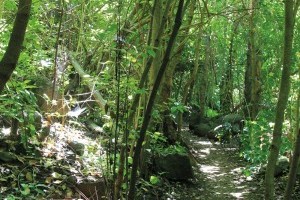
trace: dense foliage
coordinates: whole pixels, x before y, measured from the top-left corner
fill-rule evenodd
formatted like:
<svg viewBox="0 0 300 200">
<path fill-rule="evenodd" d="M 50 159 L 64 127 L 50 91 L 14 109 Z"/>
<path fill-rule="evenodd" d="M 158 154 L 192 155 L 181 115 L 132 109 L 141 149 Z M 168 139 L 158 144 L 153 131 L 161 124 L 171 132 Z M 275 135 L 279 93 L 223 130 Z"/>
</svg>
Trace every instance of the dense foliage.
<svg viewBox="0 0 300 200">
<path fill-rule="evenodd" d="M 42 148 L 57 140 L 68 141 L 52 134 L 56 132 L 58 123 L 70 131 L 79 130 L 85 133 L 88 127 L 102 128 L 99 135 L 93 136 L 98 143 L 85 144 L 85 153 L 80 155 L 83 163 L 78 164 L 90 169 L 84 174 L 95 173 L 100 169 L 108 181 L 111 194 L 116 199 L 128 193 L 135 146 L 147 107 L 149 98 L 168 45 L 174 27 L 178 1 L 162 0 L 131 1 L 81 0 L 42 0 L 32 2 L 31 15 L 18 64 L 4 90 L 0 95 L 0 122 L 1 128 L 0 139 L 3 144 L 0 153 L 10 152 L 17 158 L 9 161 L 18 162 L 24 167 L 24 172 L 13 168 L 10 174 L 19 173 L 20 177 L 13 177 L 0 169 L 0 193 L 4 193 L 10 199 L 53 197 L 71 197 L 73 194 L 62 174 L 73 170 L 63 169 L 60 173 L 47 165 L 59 166 L 64 164 L 40 153 Z M 244 118 L 243 132 L 239 134 L 239 155 L 249 162 L 249 169 L 265 164 L 267 160 L 275 121 L 276 107 L 279 92 L 282 67 L 284 36 L 284 2 L 265 0 L 261 1 L 247 0 L 203 1 L 191 0 L 185 2 L 183 9 L 183 20 L 171 52 L 168 64 L 151 115 L 151 120 L 143 147 L 141 162 L 146 160 L 144 151 L 151 151 L 153 155 L 188 154 L 188 149 L 176 128 L 175 121 L 180 127 L 189 123 L 189 115 L 199 113 L 199 122 L 203 119 L 212 121 L 221 116 L 236 113 Z M 283 134 L 281 140 L 280 155 L 291 156 L 296 138 L 299 107 L 300 67 L 300 26 L 299 11 L 296 15 L 291 70 L 291 90 L 283 124 Z M 18 4 L 15 0 L 0 1 L 0 58 L 5 53 L 13 26 Z M 160 176 L 151 170 L 147 173 L 141 166 L 141 173 L 146 181 L 141 188 L 148 184 L 149 188 L 159 187 L 161 183 Z M 43 180 L 35 179 L 34 175 L 39 170 L 61 174 L 49 175 Z M 6 138 L 5 131 L 10 128 L 12 136 L 14 127 L 18 128 L 14 138 Z M 247 69 L 252 66 L 258 73 L 247 74 Z M 94 154 L 103 150 L 107 153 L 96 158 Z M 252 98 L 258 98 L 256 114 Z M 35 166 L 36 162 L 45 163 L 40 169 Z M 31 161 L 36 154 L 41 160 Z M 8 180 L 13 182 L 10 186 L 3 184 Z M 10 144 L 9 140 L 15 140 L 19 144 Z M 249 87 L 252 95 L 248 102 Z M 93 162 L 87 158 L 99 159 Z M 19 189 L 10 189 L 17 185 Z M 7 162 L 4 158 L 0 162 Z M 62 186 L 56 186 L 62 182 Z"/>
</svg>

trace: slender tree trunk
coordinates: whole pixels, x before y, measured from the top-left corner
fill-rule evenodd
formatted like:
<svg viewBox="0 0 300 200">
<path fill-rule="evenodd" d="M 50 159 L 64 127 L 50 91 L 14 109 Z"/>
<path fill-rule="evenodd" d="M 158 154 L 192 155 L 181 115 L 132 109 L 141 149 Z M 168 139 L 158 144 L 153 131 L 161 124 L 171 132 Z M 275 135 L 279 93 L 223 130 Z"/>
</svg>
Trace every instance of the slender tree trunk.
<svg viewBox="0 0 300 200">
<path fill-rule="evenodd" d="M 134 117 L 137 109 L 141 94 L 137 93 L 134 97 L 133 102 L 129 111 L 128 124 L 128 125 L 127 129 L 123 135 L 121 143 L 122 144 L 120 152 L 120 156 L 119 167 L 118 173 L 117 180 L 115 180 L 115 194 L 114 198 L 118 200 L 119 193 L 123 180 L 123 176 L 125 161 L 125 155 L 127 148 L 125 145 L 129 131 L 133 124 Z M 166 16 L 168 12 L 168 10 L 172 0 L 168 0 L 164 14 L 164 16 L 157 34 L 153 45 L 155 54 L 157 54 L 158 47 L 160 44 L 159 42 L 162 35 L 165 29 L 165 25 L 167 20 Z M 139 89 L 143 89 L 152 64 L 153 62 L 153 57 L 151 56 L 150 55 L 145 64 L 144 70 L 141 77 L 138 87 Z M 150 46 L 150 45 L 153 40 L 152 41 L 153 33 L 152 27 L 154 19 L 153 17 L 151 18 L 150 28 L 149 32 L 147 45 Z M 155 0 L 154 3 L 152 11 L 152 16 L 153 16 L 156 8 L 157 0 Z"/>
<path fill-rule="evenodd" d="M 297 136 L 296 143 L 295 141 L 293 155 L 291 164 L 289 172 L 289 176 L 287 184 L 285 191 L 284 198 L 286 200 L 290 200 L 292 195 L 293 189 L 296 179 L 298 166 L 299 162 L 300 152 L 300 138 L 299 119 L 299 107 L 300 95 L 298 95 L 297 110 L 298 119 L 295 131 Z"/>
<path fill-rule="evenodd" d="M 281 142 L 282 130 L 284 118 L 284 112 L 286 108 L 290 89 L 290 70 L 292 62 L 292 48 L 294 28 L 293 0 L 285 0 L 285 24 L 284 39 L 283 62 L 283 67 L 281 79 L 279 95 L 278 99 L 276 112 L 275 123 L 273 133 L 273 137 L 272 142 L 270 148 L 270 153 L 268 158 L 268 162 L 265 177 L 265 200 L 271 200 L 275 199 L 274 194 L 274 174 L 276 162 L 278 158 Z"/>
<path fill-rule="evenodd" d="M 239 24 L 233 24 L 233 26 L 231 38 L 230 40 L 228 61 L 226 69 L 221 81 L 220 88 L 220 102 L 221 108 L 223 112 L 227 113 L 231 111 L 233 107 L 233 74 L 232 76 L 234 57 L 233 59 L 234 47 L 234 39 L 238 25 Z"/>
<path fill-rule="evenodd" d="M 158 45 L 155 53 L 155 57 L 153 59 L 152 65 L 150 69 L 150 78 L 149 82 L 150 86 L 150 91 L 153 86 L 156 77 L 158 72 L 162 57 L 162 41 L 161 43 L 162 34 L 160 34 L 160 28 L 162 21 L 163 10 L 162 7 L 163 3 L 162 1 L 164 0 L 156 0 L 156 2 L 154 5 L 153 21 L 152 26 L 152 34 L 153 36 L 151 44 L 153 45 L 156 42 Z"/>
<path fill-rule="evenodd" d="M 188 38 L 187 35 L 188 35 L 190 30 L 189 28 L 192 22 L 194 14 L 195 7 L 195 1 L 193 0 L 190 5 L 188 14 L 187 15 L 186 24 L 185 22 L 184 27 L 189 27 L 185 29 L 184 28 L 183 33 L 184 37 L 181 37 L 177 39 L 177 43 L 180 43 L 179 44 L 172 55 L 172 58 L 170 63 L 167 69 L 166 70 L 161 86 L 160 97 L 159 101 L 161 106 L 162 106 L 163 122 L 163 131 L 164 135 L 168 138 L 171 143 L 175 142 L 178 140 L 178 136 L 175 128 L 174 128 L 172 119 L 170 115 L 170 110 L 168 106 L 172 91 L 173 85 L 173 80 L 175 68 L 181 60 L 181 56 Z"/>
<path fill-rule="evenodd" d="M 176 15 L 174 27 L 167 46 L 166 52 L 163 59 L 162 63 L 152 90 L 147 106 L 143 121 L 142 126 L 139 133 L 139 137 L 136 146 L 133 159 L 132 171 L 131 172 L 130 186 L 128 195 L 128 199 L 133 200 L 135 196 L 135 187 L 137 176 L 137 172 L 140 154 L 142 147 L 142 146 L 146 133 L 151 117 L 153 107 L 158 89 L 162 79 L 164 73 L 168 64 L 170 55 L 172 51 L 172 48 L 175 42 L 175 40 L 182 22 L 182 13 L 184 2 L 184 0 L 180 0 L 178 5 L 178 9 Z"/>
<path fill-rule="evenodd" d="M 203 26 L 201 25 L 199 29 L 195 43 L 195 57 L 194 66 L 193 70 L 189 76 L 189 77 L 183 88 L 182 100 L 182 104 L 185 105 L 187 105 L 188 99 L 189 94 L 193 91 L 193 85 L 195 81 L 196 77 L 198 73 L 199 66 L 200 52 L 200 45 L 201 41 L 200 39 L 202 36 L 202 30 Z M 178 118 L 178 131 L 180 132 L 182 128 L 183 124 L 183 113 L 179 113 Z M 201 20 L 200 18 L 201 23 L 202 24 L 203 20 L 203 16 L 201 13 Z"/>
<path fill-rule="evenodd" d="M 203 118 L 206 114 L 207 96 L 208 90 L 209 77 L 208 70 L 210 67 L 210 48 L 211 50 L 210 43 L 210 35 L 207 35 L 205 38 L 205 60 L 203 65 L 200 65 L 200 77 L 199 75 L 200 82 L 199 93 L 199 97 L 200 105 L 199 103 L 200 109 L 200 118 Z"/>
<path fill-rule="evenodd" d="M 4 7 L 4 0 L 0 0 L 0 21 L 2 18 Z"/>
<path fill-rule="evenodd" d="M 256 79 L 259 77 L 256 77 L 256 55 L 255 50 L 256 52 L 255 37 L 255 23 L 254 25 L 255 8 L 256 0 L 252 0 L 251 2 L 250 9 L 249 32 L 249 43 L 248 47 L 249 53 L 249 61 L 251 70 L 250 71 L 250 82 L 251 80 L 250 87 L 250 110 L 250 119 L 253 120 L 254 120 L 257 114 L 257 110 L 258 111 L 256 107 L 257 103 L 255 101 L 256 97 L 255 95 Z"/>
<path fill-rule="evenodd" d="M 252 73 L 251 57 L 251 45 L 249 41 L 248 42 L 247 53 L 247 57 L 245 73 L 244 82 L 244 100 L 245 104 L 244 109 L 244 113 L 245 117 L 250 118 L 251 114 L 250 108 L 251 98 L 251 77 Z"/>
<path fill-rule="evenodd" d="M 296 179 L 297 171 L 299 162 L 300 154 L 300 126 L 299 128 L 300 119 L 299 114 L 300 110 L 300 87 L 298 90 L 298 95 L 296 104 L 295 119 L 296 124 L 295 125 L 295 132 L 296 140 L 294 146 L 294 150 L 292 155 L 293 155 L 291 163 L 289 172 L 289 176 L 287 184 L 285 191 L 285 195 L 284 196 L 285 200 L 289 200 L 291 199 L 291 195 L 293 191 L 294 186 Z M 299 78 L 300 76 L 300 64 L 299 66 Z"/>
<path fill-rule="evenodd" d="M 30 14 L 31 5 L 32 1 L 30 0 L 19 0 L 19 2 L 17 14 L 15 19 L 13 28 L 12 32 L 7 49 L 0 63 L 0 93 L 2 92 L 13 71 L 15 70 L 21 51 L 25 35 L 27 25 L 29 20 Z"/>
</svg>

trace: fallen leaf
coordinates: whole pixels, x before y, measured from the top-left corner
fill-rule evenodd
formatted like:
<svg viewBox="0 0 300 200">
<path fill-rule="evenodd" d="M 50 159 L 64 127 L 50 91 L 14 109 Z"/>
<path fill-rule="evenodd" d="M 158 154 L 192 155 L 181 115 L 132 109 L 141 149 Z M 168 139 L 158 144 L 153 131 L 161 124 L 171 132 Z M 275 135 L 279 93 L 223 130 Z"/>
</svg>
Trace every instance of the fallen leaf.
<svg viewBox="0 0 300 200">
<path fill-rule="evenodd" d="M 27 172 L 25 176 L 28 181 L 32 182 L 33 181 L 33 177 L 31 172 Z"/>
</svg>

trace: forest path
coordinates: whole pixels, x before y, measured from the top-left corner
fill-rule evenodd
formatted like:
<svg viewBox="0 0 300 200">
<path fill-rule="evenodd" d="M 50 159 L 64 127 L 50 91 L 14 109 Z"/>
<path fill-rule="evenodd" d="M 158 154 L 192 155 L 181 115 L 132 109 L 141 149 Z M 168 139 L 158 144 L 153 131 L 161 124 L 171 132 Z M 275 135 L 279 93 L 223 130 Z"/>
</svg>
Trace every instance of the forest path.
<svg viewBox="0 0 300 200">
<path fill-rule="evenodd" d="M 220 145 L 220 143 L 211 141 L 206 138 L 201 138 L 194 135 L 189 132 L 183 132 L 185 140 L 189 140 L 190 151 L 197 162 L 194 168 L 195 176 L 195 180 L 188 184 L 172 183 L 172 187 L 168 189 L 170 191 L 167 199 L 180 199 L 191 200 L 195 199 L 206 200 L 228 200 L 243 199 L 256 200 L 263 199 L 262 194 L 256 190 L 258 184 L 243 175 L 243 170 L 248 164 L 240 158 L 236 150 L 227 146 Z"/>
</svg>

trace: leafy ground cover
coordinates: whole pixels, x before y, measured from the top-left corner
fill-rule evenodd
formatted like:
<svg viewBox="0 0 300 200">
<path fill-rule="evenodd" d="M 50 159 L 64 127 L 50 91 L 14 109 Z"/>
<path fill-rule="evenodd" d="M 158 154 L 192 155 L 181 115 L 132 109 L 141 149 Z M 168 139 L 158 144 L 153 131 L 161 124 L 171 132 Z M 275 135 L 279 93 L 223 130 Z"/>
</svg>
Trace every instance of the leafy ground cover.
<svg viewBox="0 0 300 200">
<path fill-rule="evenodd" d="M 39 151 L 32 153 L 22 153 L 17 150 L 9 152 L 11 158 L 8 163 L 0 159 L 1 164 L 0 169 L 0 199 L 49 199 L 54 198 L 58 199 L 69 198 L 79 198 L 85 196 L 80 184 L 86 182 L 96 182 L 103 179 L 103 171 L 102 166 L 104 153 L 99 136 L 91 138 L 88 131 L 81 126 L 63 126 L 55 122 L 50 129 L 50 134 L 40 146 Z"/>
<path fill-rule="evenodd" d="M 56 123 L 51 126 L 50 134 L 43 144 L 40 145 L 39 153 L 31 154 L 21 154 L 16 151 L 9 153 L 13 159 L 8 162 L 1 160 L 0 173 L 0 199 L 75 199 L 106 199 L 105 195 L 105 186 L 98 188 L 99 182 L 103 182 L 104 171 L 103 166 L 105 162 L 105 153 L 104 149 L 101 145 L 103 138 L 101 135 L 97 135 L 91 134 L 82 124 L 63 126 L 60 124 Z M 211 200 L 223 200 L 244 199 L 255 200 L 263 199 L 263 176 L 249 171 L 249 163 L 242 159 L 239 155 L 237 150 L 232 145 L 222 145 L 218 142 L 211 141 L 206 138 L 202 138 L 194 135 L 187 131 L 183 133 L 184 140 L 188 141 L 188 144 L 194 164 L 194 179 L 186 182 L 178 182 L 170 181 L 159 176 L 151 176 L 149 181 L 140 180 L 137 194 L 139 199 L 163 199 L 174 200 L 187 199 L 196 200 L 200 199 Z M 287 181 L 287 175 L 276 178 L 276 195 L 278 199 L 282 199 L 283 192 Z M 298 180 L 293 199 L 300 199 L 300 189 Z"/>
</svg>

